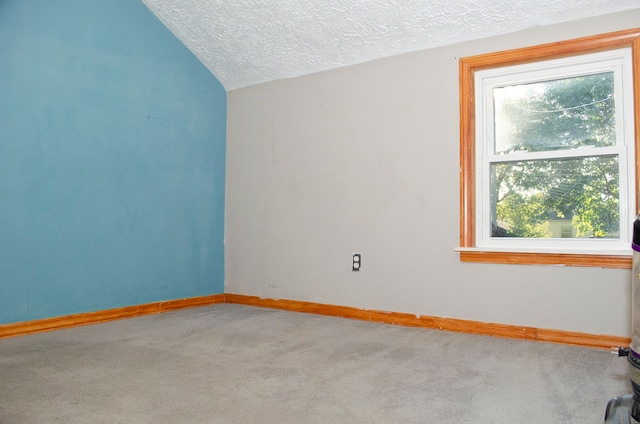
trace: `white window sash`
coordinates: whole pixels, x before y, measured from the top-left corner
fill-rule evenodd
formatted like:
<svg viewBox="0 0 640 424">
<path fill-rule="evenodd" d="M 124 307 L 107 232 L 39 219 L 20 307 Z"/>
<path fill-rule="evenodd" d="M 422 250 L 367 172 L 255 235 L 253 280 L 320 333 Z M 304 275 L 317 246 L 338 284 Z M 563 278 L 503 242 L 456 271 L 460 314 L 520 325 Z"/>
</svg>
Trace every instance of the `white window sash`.
<svg viewBox="0 0 640 424">
<path fill-rule="evenodd" d="M 483 70 L 475 73 L 476 123 L 476 248 L 489 250 L 496 249 L 525 252 L 596 253 L 629 252 L 635 200 L 633 86 L 632 59 L 630 47 L 579 56 Z M 620 237 L 616 239 L 587 239 L 583 238 L 553 239 L 537 239 L 492 237 L 490 217 L 490 164 L 507 162 L 590 157 L 594 156 L 617 156 L 619 160 L 619 188 Z M 493 113 L 493 88 L 596 74 L 605 72 L 614 72 L 614 93 L 616 117 L 616 146 L 590 147 L 539 152 L 517 152 L 502 154 L 494 154 Z"/>
</svg>

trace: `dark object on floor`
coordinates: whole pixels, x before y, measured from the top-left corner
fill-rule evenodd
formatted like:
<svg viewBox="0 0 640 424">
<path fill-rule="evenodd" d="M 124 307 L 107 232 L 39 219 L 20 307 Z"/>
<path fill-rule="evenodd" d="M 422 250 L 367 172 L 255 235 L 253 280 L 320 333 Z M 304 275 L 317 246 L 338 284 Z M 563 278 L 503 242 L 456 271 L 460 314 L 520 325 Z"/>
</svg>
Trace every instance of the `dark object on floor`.
<svg viewBox="0 0 640 424">
<path fill-rule="evenodd" d="M 634 395 L 626 395 L 612 398 L 608 403 L 605 414 L 605 424 L 630 424 L 639 422 L 632 417 L 637 417 L 640 411 L 638 402 L 634 399 Z"/>
</svg>

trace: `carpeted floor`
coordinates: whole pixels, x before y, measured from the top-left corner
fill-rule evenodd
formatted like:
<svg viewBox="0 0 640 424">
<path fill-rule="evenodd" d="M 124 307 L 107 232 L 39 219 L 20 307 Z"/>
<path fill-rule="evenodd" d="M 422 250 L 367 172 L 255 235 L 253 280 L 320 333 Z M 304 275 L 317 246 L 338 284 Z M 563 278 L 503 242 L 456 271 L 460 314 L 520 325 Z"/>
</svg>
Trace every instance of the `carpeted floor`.
<svg viewBox="0 0 640 424">
<path fill-rule="evenodd" d="M 26 336 L 0 340 L 0 424 L 75 423 L 157 423 L 431 423 L 436 424 L 497 423 L 602 423 L 608 398 L 631 392 L 626 361 L 603 350 L 444 332 L 226 304 L 212 306 Z"/>
</svg>

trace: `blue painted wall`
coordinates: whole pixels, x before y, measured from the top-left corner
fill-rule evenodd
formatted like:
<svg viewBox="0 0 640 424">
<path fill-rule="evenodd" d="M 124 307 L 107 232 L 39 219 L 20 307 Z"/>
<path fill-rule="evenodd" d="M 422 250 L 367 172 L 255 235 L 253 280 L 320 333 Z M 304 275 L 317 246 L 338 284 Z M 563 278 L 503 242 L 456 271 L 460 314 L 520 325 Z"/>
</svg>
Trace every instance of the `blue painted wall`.
<svg viewBox="0 0 640 424">
<path fill-rule="evenodd" d="M 0 324 L 165 300 L 221 293 L 224 289 L 224 195 L 226 119 L 226 92 L 219 82 L 139 0 L 0 0 Z"/>
</svg>

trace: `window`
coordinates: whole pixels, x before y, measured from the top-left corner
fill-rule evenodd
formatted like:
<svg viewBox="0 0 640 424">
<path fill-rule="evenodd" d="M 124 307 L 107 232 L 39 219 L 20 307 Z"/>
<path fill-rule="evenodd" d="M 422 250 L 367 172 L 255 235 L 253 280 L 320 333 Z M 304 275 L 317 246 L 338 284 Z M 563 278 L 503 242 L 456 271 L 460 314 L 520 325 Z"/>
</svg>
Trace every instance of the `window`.
<svg viewBox="0 0 640 424">
<path fill-rule="evenodd" d="M 633 168 L 633 127 L 625 123 L 633 122 L 632 109 L 632 65 L 630 48 L 625 48 L 567 58 L 482 70 L 475 73 L 476 123 L 476 215 L 478 224 L 476 230 L 476 247 L 558 250 L 585 249 L 599 252 L 624 251 L 630 248 L 630 224 L 634 217 L 628 205 L 633 202 L 634 190 L 628 170 Z M 578 239 L 561 241 L 553 228 L 560 221 L 571 223 Z"/>
<path fill-rule="evenodd" d="M 634 65 L 640 46 L 640 29 L 558 43 L 460 59 L 461 152 L 461 260 L 473 262 L 554 264 L 627 268 L 631 266 L 631 224 L 637 211 L 635 194 L 638 180 L 636 163 L 638 114 L 633 98 L 639 99 L 638 83 L 634 87 Z"/>
</svg>

